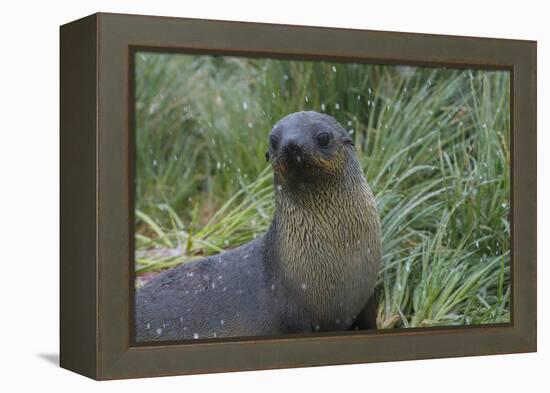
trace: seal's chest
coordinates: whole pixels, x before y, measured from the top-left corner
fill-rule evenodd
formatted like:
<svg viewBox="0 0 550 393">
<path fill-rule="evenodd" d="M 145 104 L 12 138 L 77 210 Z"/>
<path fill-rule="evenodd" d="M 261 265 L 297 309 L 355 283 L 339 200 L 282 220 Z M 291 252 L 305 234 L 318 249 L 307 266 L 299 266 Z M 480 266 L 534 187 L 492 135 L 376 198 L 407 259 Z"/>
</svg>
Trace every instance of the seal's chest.
<svg viewBox="0 0 550 393">
<path fill-rule="evenodd" d="M 373 289 L 380 258 L 380 237 L 378 220 L 374 206 L 368 203 L 362 198 L 349 198 L 325 198 L 325 204 L 314 203 L 286 206 L 277 219 L 279 277 L 283 277 L 283 285 L 286 290 L 285 297 L 296 311 L 296 319 L 306 315 L 306 322 L 319 327 L 320 330 L 343 329 L 348 328 L 366 303 Z"/>
<path fill-rule="evenodd" d="M 370 292 L 370 262 L 366 255 L 365 248 L 355 241 L 355 245 L 350 244 L 345 247 L 339 248 L 340 252 L 335 252 L 335 248 L 326 243 L 314 249 L 308 248 L 306 244 L 287 260 L 287 267 L 283 270 L 285 278 L 285 285 L 288 290 L 289 300 L 300 308 L 300 313 L 305 314 L 313 321 L 324 329 L 329 323 L 331 328 L 336 328 L 336 320 L 343 327 L 348 321 L 352 321 L 366 302 Z"/>
</svg>

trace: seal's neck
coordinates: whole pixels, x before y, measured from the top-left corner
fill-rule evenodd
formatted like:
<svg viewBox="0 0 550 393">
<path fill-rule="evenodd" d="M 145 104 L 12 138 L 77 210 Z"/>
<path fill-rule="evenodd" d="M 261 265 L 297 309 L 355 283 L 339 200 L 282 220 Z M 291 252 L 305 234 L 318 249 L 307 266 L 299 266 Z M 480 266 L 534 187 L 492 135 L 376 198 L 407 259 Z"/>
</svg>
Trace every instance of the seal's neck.
<svg viewBox="0 0 550 393">
<path fill-rule="evenodd" d="M 357 160 L 352 159 L 347 163 L 345 173 L 320 180 L 313 180 L 298 184 L 275 184 L 276 213 L 268 234 L 272 241 L 267 242 L 271 258 L 274 262 L 278 277 L 282 277 L 282 283 L 289 291 L 301 293 L 306 300 L 310 294 L 311 304 L 321 309 L 320 314 L 327 313 L 332 304 L 330 298 L 351 299 L 350 290 L 360 294 L 357 288 L 367 286 L 369 262 L 379 259 L 379 223 L 373 196 L 367 185 Z M 324 307 L 320 297 L 327 299 Z M 377 258 L 370 258 L 371 254 L 377 254 Z"/>
</svg>

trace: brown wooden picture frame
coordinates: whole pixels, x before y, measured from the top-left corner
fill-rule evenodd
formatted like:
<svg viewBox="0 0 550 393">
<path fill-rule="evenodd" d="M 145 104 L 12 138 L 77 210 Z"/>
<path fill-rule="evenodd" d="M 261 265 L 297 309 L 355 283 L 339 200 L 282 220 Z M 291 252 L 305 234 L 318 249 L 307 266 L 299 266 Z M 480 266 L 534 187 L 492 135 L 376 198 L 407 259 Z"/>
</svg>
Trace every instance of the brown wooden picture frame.
<svg viewBox="0 0 550 393">
<path fill-rule="evenodd" d="M 536 351 L 537 323 L 536 308 L 536 42 L 526 41 L 234 22 L 99 13 L 62 26 L 60 46 L 61 112 L 61 217 L 60 362 L 62 367 L 98 380 L 125 378 L 404 360 L 527 352 Z M 511 275 L 512 280 L 511 323 L 507 324 L 327 333 L 311 335 L 217 339 L 171 344 L 137 346 L 132 341 L 133 260 L 133 144 L 131 107 L 133 103 L 133 52 L 140 48 L 171 52 L 362 62 L 367 63 L 465 67 L 511 71 L 511 113 L 512 135 L 511 202 L 512 242 Z"/>
</svg>

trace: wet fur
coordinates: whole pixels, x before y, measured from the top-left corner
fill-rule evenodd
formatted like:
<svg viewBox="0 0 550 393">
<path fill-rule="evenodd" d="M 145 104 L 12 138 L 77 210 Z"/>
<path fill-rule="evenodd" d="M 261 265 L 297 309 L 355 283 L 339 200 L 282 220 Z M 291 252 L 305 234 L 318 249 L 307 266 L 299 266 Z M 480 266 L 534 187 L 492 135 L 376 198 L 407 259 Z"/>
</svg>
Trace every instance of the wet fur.
<svg viewBox="0 0 550 393">
<path fill-rule="evenodd" d="M 349 136 L 333 118 L 313 112 L 301 112 L 288 116 L 276 124 L 272 132 L 284 133 L 290 130 L 301 130 L 304 138 L 317 127 L 326 127 L 333 132 L 335 139 L 329 153 L 316 152 L 313 146 L 306 146 L 297 168 L 290 166 L 284 152 L 271 149 L 266 156 L 272 163 L 274 174 L 276 210 L 271 226 L 264 236 L 233 250 L 174 268 L 161 274 L 137 291 L 135 327 L 137 341 L 171 340 L 233 336 L 278 335 L 288 333 L 343 330 L 353 328 L 375 328 L 376 298 L 371 299 L 381 259 L 380 226 L 374 198 L 366 183 Z"/>
</svg>

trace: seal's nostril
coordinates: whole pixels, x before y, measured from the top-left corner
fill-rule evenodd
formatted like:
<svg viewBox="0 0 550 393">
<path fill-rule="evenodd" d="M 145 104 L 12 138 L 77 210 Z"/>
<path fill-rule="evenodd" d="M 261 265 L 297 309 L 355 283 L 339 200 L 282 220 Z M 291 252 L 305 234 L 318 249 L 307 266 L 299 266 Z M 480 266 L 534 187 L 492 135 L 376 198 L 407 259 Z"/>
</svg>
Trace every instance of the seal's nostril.
<svg viewBox="0 0 550 393">
<path fill-rule="evenodd" d="M 296 154 L 302 151 L 302 149 L 300 145 L 293 140 L 290 140 L 286 142 L 284 147 L 285 151 L 289 154 Z"/>
</svg>

